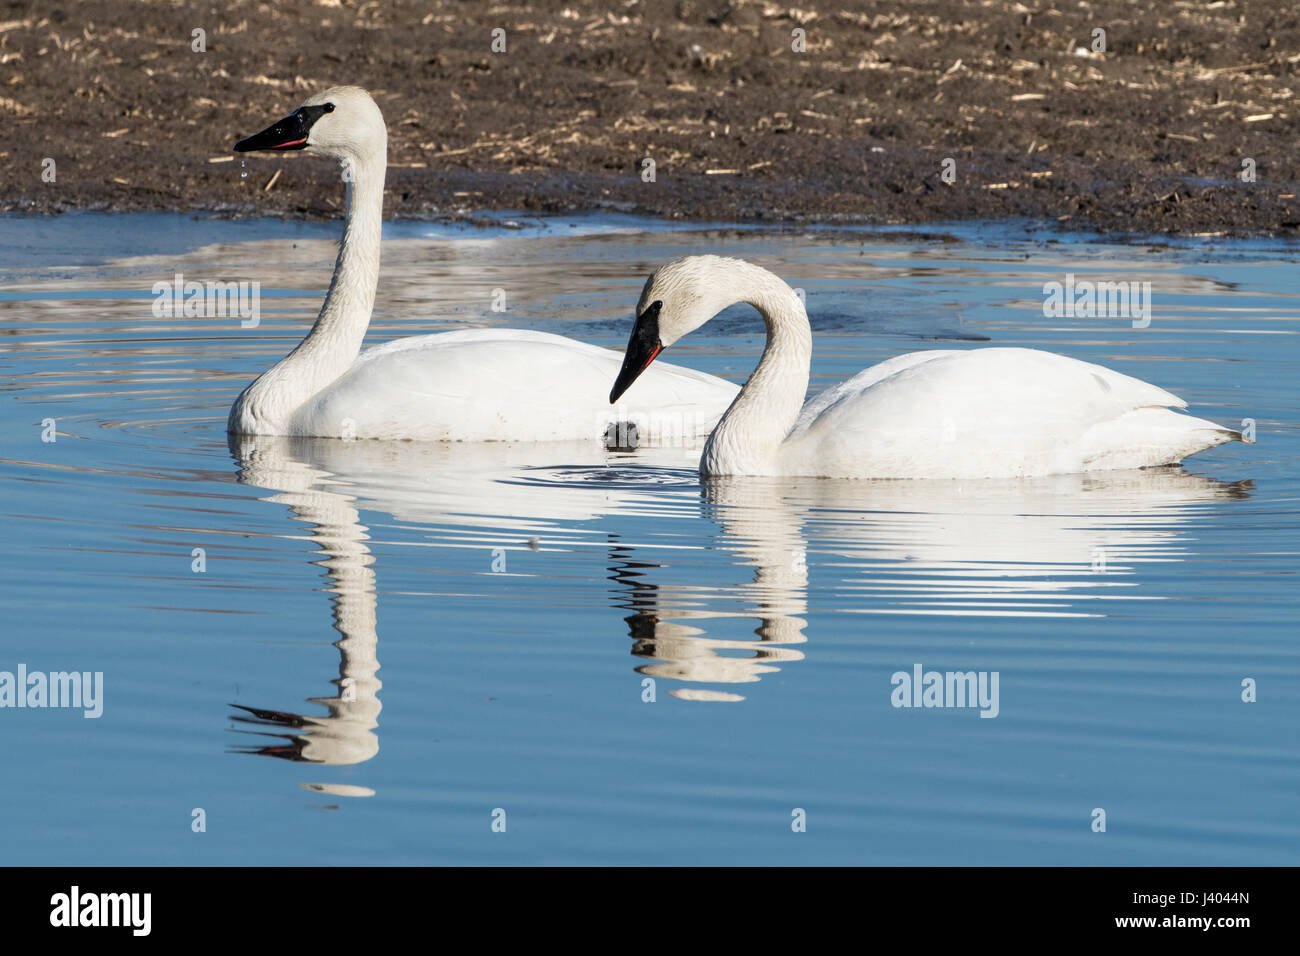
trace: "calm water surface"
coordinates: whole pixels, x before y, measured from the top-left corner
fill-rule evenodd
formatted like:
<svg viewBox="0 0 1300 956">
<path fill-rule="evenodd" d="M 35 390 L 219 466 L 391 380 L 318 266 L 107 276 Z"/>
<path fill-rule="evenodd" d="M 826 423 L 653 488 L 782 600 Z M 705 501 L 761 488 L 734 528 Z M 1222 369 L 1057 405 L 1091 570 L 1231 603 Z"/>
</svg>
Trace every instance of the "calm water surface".
<svg viewBox="0 0 1300 956">
<path fill-rule="evenodd" d="M 1010 482 L 699 481 L 694 448 L 611 453 L 596 445 L 430 445 L 301 440 L 226 441 L 225 412 L 240 388 L 297 342 L 313 319 L 331 270 L 337 225 L 90 216 L 0 220 L 1 670 L 104 672 L 103 717 L 85 720 L 80 710 L 0 709 L 0 862 L 27 864 L 375 864 L 450 863 L 1294 864 L 1300 861 L 1300 663 L 1296 599 L 1300 480 L 1300 287 L 1296 247 L 1278 243 L 1109 244 L 1012 226 L 912 232 L 678 230 L 620 218 L 526 221 L 494 230 L 390 225 L 370 344 L 425 331 L 492 325 L 545 329 L 621 349 L 644 275 L 669 257 L 709 251 L 754 259 L 805 291 L 815 334 L 813 390 L 902 351 L 990 344 L 1051 349 L 1149 380 L 1189 400 L 1195 413 L 1232 426 L 1253 418 L 1258 444 L 1222 446 L 1171 469 Z M 247 330 L 232 318 L 155 318 L 150 287 L 180 271 L 187 279 L 262 282 L 262 324 Z M 1043 318 L 1043 284 L 1067 277 L 1151 282 L 1153 320 Z M 738 307 L 673 349 L 672 361 L 742 381 L 762 350 L 761 322 Z M 892 707 L 891 675 L 914 669 L 998 673 L 998 711 Z M 507 311 L 492 312 L 492 289 L 506 289 Z"/>
</svg>

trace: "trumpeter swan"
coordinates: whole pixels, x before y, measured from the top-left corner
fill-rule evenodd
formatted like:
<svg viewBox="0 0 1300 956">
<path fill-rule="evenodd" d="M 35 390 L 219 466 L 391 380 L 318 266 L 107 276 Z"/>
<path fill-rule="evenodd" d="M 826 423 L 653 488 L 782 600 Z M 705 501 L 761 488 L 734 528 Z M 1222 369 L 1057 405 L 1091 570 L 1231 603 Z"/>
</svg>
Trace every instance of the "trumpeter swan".
<svg viewBox="0 0 1300 956">
<path fill-rule="evenodd" d="M 964 478 L 1037 476 L 1171 464 L 1199 451 L 1244 436 L 1217 424 L 1171 411 L 1187 404 L 1160 388 L 1100 366 L 1038 350 L 998 348 L 912 352 L 882 362 L 804 402 L 810 371 L 811 332 L 803 304 L 787 284 L 768 270 L 739 259 L 693 255 L 662 266 L 646 282 L 637 307 L 637 318 L 609 401 L 615 402 L 662 351 L 733 303 L 746 302 L 758 310 L 767 325 L 766 344 L 759 365 L 705 443 L 700 465 L 701 475 L 780 475 L 861 478 Z"/>
<path fill-rule="evenodd" d="M 344 234 L 329 290 L 313 328 L 291 353 L 245 388 L 231 408 L 227 428 L 232 434 L 428 440 L 521 441 L 600 439 L 611 422 L 635 424 L 642 443 L 704 436 L 739 391 L 736 386 L 716 377 L 678 367 L 665 367 L 659 376 L 649 379 L 614 416 L 598 397 L 619 366 L 619 353 L 553 334 L 523 330 L 470 330 L 405 338 L 359 353 L 374 303 L 379 270 L 384 181 L 386 169 L 386 130 L 380 110 L 363 89 L 339 86 L 309 97 L 293 114 L 235 145 L 235 150 L 303 150 L 338 159 L 344 168 L 346 211 Z"/>
</svg>

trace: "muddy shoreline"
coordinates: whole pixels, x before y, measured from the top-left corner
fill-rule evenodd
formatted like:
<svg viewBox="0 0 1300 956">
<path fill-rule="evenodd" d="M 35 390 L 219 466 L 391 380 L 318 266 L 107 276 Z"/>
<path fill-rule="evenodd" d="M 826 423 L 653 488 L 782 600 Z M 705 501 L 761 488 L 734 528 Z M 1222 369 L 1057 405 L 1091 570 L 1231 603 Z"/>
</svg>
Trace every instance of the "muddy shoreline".
<svg viewBox="0 0 1300 956">
<path fill-rule="evenodd" d="M 668 218 L 716 221 L 911 223 L 1016 217 L 1055 221 L 1063 228 L 1142 234 L 1300 235 L 1300 111 L 1292 100 L 1300 70 L 1300 13 L 1255 0 L 1148 6 L 1105 0 L 1063 12 L 1041 2 L 988 6 L 963 0 L 786 6 L 753 0 L 647 0 L 616 4 L 549 0 L 497 7 L 477 3 L 298 0 L 268 4 L 240 0 L 204 10 L 137 2 L 9 3 L 0 4 L 0 211 L 16 212 L 180 210 L 234 216 L 334 217 L 343 203 L 337 173 L 327 161 L 307 156 L 252 156 L 243 171 L 229 147 L 327 86 L 349 82 L 370 88 L 385 113 L 390 135 L 386 216 L 467 220 L 486 208 L 548 213 L 606 209 Z"/>
</svg>

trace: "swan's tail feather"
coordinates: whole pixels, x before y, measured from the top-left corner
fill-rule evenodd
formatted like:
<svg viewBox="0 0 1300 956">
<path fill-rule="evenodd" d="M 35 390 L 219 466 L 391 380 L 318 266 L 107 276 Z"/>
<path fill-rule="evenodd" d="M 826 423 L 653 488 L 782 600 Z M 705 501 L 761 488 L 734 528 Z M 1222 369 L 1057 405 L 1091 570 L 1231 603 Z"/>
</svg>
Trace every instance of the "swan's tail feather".
<svg viewBox="0 0 1300 956">
<path fill-rule="evenodd" d="M 1181 462 L 1185 458 L 1213 447 L 1232 441 L 1251 442 L 1253 438 L 1245 433 L 1163 407 L 1145 406 L 1091 428 L 1082 440 L 1081 456 L 1085 470 L 1147 467 Z"/>
</svg>

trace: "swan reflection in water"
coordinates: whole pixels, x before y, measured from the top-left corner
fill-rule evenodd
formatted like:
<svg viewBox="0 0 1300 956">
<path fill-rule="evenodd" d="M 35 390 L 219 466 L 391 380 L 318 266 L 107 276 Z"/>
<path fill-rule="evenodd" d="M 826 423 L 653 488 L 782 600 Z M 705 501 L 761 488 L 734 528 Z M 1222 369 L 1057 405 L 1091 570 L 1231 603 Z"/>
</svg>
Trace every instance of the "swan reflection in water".
<svg viewBox="0 0 1300 956">
<path fill-rule="evenodd" d="M 842 613 L 1035 616 L 1086 616 L 1106 613 L 1099 599 L 1159 599 L 1137 565 L 1184 560 L 1187 528 L 1207 503 L 1250 496 L 1251 482 L 1227 483 L 1190 474 L 1178 466 L 1021 480 L 938 481 L 718 478 L 699 483 L 693 472 L 695 449 L 647 449 L 631 460 L 592 443 L 401 443 L 295 438 L 258 438 L 233 441 L 242 482 L 276 490 L 266 501 L 287 505 L 295 518 L 310 525 L 332 593 L 341 661 L 336 696 L 312 699 L 328 711 L 323 717 L 245 707 L 245 721 L 273 729 L 277 743 L 248 751 L 318 763 L 358 763 L 377 753 L 378 692 L 375 575 L 356 503 L 427 535 L 423 544 L 444 547 L 537 547 L 581 556 L 599 548 L 611 582 L 611 605 L 624 612 L 637 674 L 671 683 L 667 694 L 688 701 L 742 701 L 733 685 L 751 684 L 806 655 L 810 563 L 828 609 Z M 732 571 L 707 570 L 707 583 L 673 583 L 670 554 L 705 558 L 722 550 Z M 667 516 L 692 528 L 687 536 L 650 532 Z M 736 621 L 754 621 L 751 638 L 735 631 Z M 639 528 L 636 545 L 622 543 L 630 527 Z M 495 586 L 483 596 L 500 600 Z"/>
<path fill-rule="evenodd" d="M 751 581 L 732 585 L 743 606 L 734 612 L 712 609 L 706 605 L 717 588 L 660 584 L 646 579 L 648 570 L 660 566 L 639 560 L 627 549 L 615 549 L 611 576 L 625 596 L 618 606 L 634 612 L 625 619 L 634 643 L 632 655 L 657 662 L 637 666 L 635 671 L 653 679 L 666 678 L 691 685 L 752 683 L 779 669 L 778 664 L 803 660 L 803 652 L 793 646 L 807 642 L 804 635 L 808 576 L 806 544 L 801 533 L 802 513 L 783 497 L 781 483 L 766 479 L 722 478 L 705 481 L 702 491 L 705 512 L 720 525 L 728 551 L 753 570 Z M 757 641 L 711 638 L 696 623 L 714 618 L 757 618 Z M 669 695 L 686 700 L 729 702 L 744 700 L 741 694 L 698 686 L 673 687 Z"/>
<path fill-rule="evenodd" d="M 1249 497 L 1252 481 L 1223 482 L 1171 467 L 1015 480 L 931 481 L 723 478 L 703 482 L 704 511 L 721 527 L 723 546 L 753 570 L 751 581 L 732 585 L 728 593 L 715 586 L 656 584 L 654 570 L 664 568 L 626 549 L 616 551 L 611 572 L 619 607 L 633 612 L 627 618 L 634 656 L 655 662 L 637 666 L 638 673 L 688 684 L 669 691 L 672 696 L 690 700 L 739 701 L 742 695 L 698 685 L 752 683 L 805 655 L 794 646 L 805 642 L 809 556 L 831 581 L 829 608 L 843 613 L 1041 617 L 1100 616 L 1094 599 L 1160 599 L 1145 588 L 1135 566 L 1143 562 L 1176 562 L 1184 559 L 1184 528 L 1208 502 Z M 757 641 L 710 638 L 702 624 L 706 619 L 755 618 Z M 739 612 L 715 609 L 739 594 L 745 606 Z"/>
<path fill-rule="evenodd" d="M 333 625 L 339 634 L 340 667 L 334 696 L 309 698 L 307 702 L 325 707 L 323 716 L 232 703 L 241 713 L 233 717 L 247 732 L 271 738 L 271 742 L 236 747 L 234 751 L 318 764 L 343 765 L 362 763 L 378 754 L 379 689 L 376 580 L 367 527 L 361 523 L 357 502 L 411 526 L 439 525 L 441 543 L 487 547 L 513 540 L 516 547 L 538 547 L 534 535 L 544 532 L 558 546 L 587 544 L 587 536 L 571 529 L 615 510 L 655 502 L 653 490 L 567 482 L 571 473 L 588 474 L 606 467 L 610 456 L 597 442 L 509 443 L 442 443 L 351 441 L 297 437 L 229 436 L 229 448 L 238 465 L 238 482 L 275 491 L 261 500 L 287 507 L 291 517 L 308 525 L 310 540 L 318 548 L 333 604 Z M 659 448 L 640 453 L 639 460 L 679 466 L 699 453 Z M 575 464 L 555 471 L 561 482 L 530 480 L 529 471 L 559 460 Z M 304 784 L 306 788 L 341 795 L 372 795 L 369 789 L 332 784 Z"/>
<path fill-rule="evenodd" d="M 334 645 L 340 652 L 339 676 L 331 681 L 337 690 L 333 696 L 312 698 L 307 702 L 325 707 L 327 714 L 317 716 L 231 704 L 245 713 L 233 717 L 239 723 L 268 729 L 248 732 L 271 737 L 273 742 L 237 747 L 235 751 L 317 764 L 344 765 L 360 763 L 372 758 L 380 749 L 375 729 L 380 712 L 377 648 L 375 577 L 367 542 L 367 528 L 361 524 L 354 497 L 326 487 L 333 475 L 294 456 L 285 439 L 231 436 L 230 447 L 239 464 L 239 482 L 278 491 L 263 501 L 287 506 L 292 517 L 309 525 L 311 539 L 324 557 L 316 563 L 324 568 L 333 607 L 333 625 L 341 637 Z M 342 795 L 369 796 L 373 790 L 330 784 L 306 784 L 307 788 Z"/>
<path fill-rule="evenodd" d="M 843 575 L 838 588 L 849 600 L 868 594 L 869 606 L 848 608 L 853 612 L 879 614 L 1044 617 L 1103 616 L 1107 611 L 1098 601 L 1163 599 L 1137 565 L 1183 561 L 1189 550 L 1187 532 L 1211 503 L 1248 498 L 1253 492 L 1252 480 L 1225 482 L 1189 473 L 1177 465 L 1153 468 L 1056 476 L 1020 480 L 828 482 L 816 493 L 818 549 L 834 556 L 818 563 L 861 572 Z"/>
</svg>

